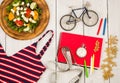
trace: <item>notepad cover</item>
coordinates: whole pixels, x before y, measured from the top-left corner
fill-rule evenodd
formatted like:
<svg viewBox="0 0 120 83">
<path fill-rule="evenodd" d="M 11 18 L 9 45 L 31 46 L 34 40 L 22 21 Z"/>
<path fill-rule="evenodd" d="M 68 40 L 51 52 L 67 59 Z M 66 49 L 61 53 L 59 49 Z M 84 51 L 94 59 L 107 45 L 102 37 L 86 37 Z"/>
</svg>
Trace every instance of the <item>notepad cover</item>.
<svg viewBox="0 0 120 83">
<path fill-rule="evenodd" d="M 93 53 L 95 57 L 94 62 L 95 60 L 94 65 L 95 68 L 99 68 L 100 66 L 100 61 L 101 55 L 102 45 L 103 39 L 101 38 L 94 37 L 82 35 L 74 34 L 63 32 L 60 34 L 60 37 L 58 49 L 58 57 L 57 55 L 58 59 L 58 62 L 66 63 L 66 61 L 62 53 L 61 48 L 64 47 L 68 47 L 70 49 L 72 57 L 74 58 L 73 61 L 73 65 L 75 62 L 81 66 L 85 65 L 84 64 L 84 60 L 86 60 L 86 64 L 88 68 L 91 64 L 90 65 L 91 61 L 91 57 L 93 56 Z M 84 57 L 83 58 L 79 57 L 76 53 L 77 49 L 83 45 L 81 44 L 85 44 L 85 47 L 87 51 L 87 55 Z"/>
</svg>

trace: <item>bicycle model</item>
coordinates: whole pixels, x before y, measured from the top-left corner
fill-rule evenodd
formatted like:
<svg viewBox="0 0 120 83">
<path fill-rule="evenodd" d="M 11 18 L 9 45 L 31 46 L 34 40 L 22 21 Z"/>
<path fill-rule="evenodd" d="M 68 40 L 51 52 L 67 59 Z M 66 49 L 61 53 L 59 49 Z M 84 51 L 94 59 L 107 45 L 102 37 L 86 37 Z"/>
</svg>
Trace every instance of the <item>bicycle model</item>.
<svg viewBox="0 0 120 83">
<path fill-rule="evenodd" d="M 86 26 L 91 27 L 97 24 L 99 18 L 97 13 L 96 12 L 92 10 L 88 10 L 87 7 L 80 8 L 74 9 L 73 9 L 70 7 L 72 10 L 70 13 L 71 14 L 69 14 L 62 16 L 60 20 L 60 24 L 61 28 L 67 31 L 73 30 L 75 28 L 76 24 L 76 23 L 80 22 L 81 19 L 82 21 Z M 77 11 L 78 10 L 82 10 L 82 14 L 81 12 L 80 16 L 77 16 L 77 15 L 75 11 Z"/>
</svg>

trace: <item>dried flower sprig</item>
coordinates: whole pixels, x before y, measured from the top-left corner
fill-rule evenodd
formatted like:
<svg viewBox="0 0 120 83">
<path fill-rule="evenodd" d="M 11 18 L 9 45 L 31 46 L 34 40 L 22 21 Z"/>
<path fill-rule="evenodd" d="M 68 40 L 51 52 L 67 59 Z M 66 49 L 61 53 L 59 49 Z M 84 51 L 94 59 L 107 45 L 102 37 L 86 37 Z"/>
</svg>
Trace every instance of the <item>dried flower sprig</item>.
<svg viewBox="0 0 120 83">
<path fill-rule="evenodd" d="M 117 36 L 113 36 L 111 35 L 108 40 L 108 42 L 105 42 L 109 45 L 108 46 L 105 51 L 107 55 L 107 59 L 106 57 L 103 61 L 104 62 L 101 66 L 101 68 L 103 71 L 103 77 L 106 81 L 107 80 L 115 75 L 112 73 L 112 68 L 116 66 L 117 66 L 116 62 L 113 61 L 114 58 L 116 58 L 118 50 L 117 46 L 118 42 Z M 107 64 L 106 65 L 106 63 L 107 63 Z"/>
<path fill-rule="evenodd" d="M 95 44 L 94 51 L 95 52 L 97 52 L 99 50 L 100 46 L 100 42 L 97 40 Z"/>
</svg>

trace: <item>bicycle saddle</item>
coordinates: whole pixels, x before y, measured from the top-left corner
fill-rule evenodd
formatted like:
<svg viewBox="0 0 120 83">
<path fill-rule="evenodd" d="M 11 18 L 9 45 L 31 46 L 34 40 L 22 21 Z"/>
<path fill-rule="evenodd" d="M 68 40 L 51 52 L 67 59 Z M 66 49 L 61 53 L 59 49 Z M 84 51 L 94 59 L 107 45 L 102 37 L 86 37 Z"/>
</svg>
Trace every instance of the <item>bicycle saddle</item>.
<svg viewBox="0 0 120 83">
<path fill-rule="evenodd" d="M 69 8 L 73 9 L 74 6 L 69 6 Z"/>
</svg>

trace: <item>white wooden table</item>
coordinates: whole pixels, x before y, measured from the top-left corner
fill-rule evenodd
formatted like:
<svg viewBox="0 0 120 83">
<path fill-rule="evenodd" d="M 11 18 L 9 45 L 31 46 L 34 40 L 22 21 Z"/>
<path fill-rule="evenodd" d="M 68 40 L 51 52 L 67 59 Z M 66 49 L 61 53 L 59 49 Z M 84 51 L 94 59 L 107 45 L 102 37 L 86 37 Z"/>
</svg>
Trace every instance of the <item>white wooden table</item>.
<svg viewBox="0 0 120 83">
<path fill-rule="evenodd" d="M 60 20 L 60 18 L 64 15 L 69 13 L 70 11 L 69 6 L 72 6 L 76 8 L 81 7 L 82 7 L 83 3 L 89 1 L 91 5 L 89 8 L 97 12 L 99 16 L 99 18 L 103 18 L 107 17 L 107 11 L 108 13 L 108 22 L 109 34 L 113 35 L 117 35 L 117 36 L 120 41 L 120 35 L 119 31 L 120 25 L 120 10 L 119 12 L 120 4 L 120 0 L 108 0 L 108 10 L 107 7 L 107 0 L 46 0 L 47 3 L 49 7 L 50 11 L 50 20 L 48 25 L 45 31 L 40 35 L 34 39 L 25 41 L 16 40 L 12 38 L 5 34 L 3 30 L 0 27 L 0 42 L 3 46 L 6 51 L 7 55 L 10 56 L 12 55 L 21 49 L 29 45 L 39 39 L 42 35 L 44 33 L 48 30 L 51 29 L 53 30 L 55 34 L 52 42 L 49 48 L 42 58 L 42 62 L 46 65 L 48 62 L 49 61 L 55 61 L 55 56 L 56 58 L 58 44 L 59 40 L 60 32 L 62 32 L 65 30 L 62 30 L 59 24 Z M 83 73 L 80 83 L 119 83 L 120 81 L 120 63 L 119 59 L 120 59 L 119 53 L 120 55 L 120 51 L 118 51 L 118 54 L 116 59 L 115 60 L 118 66 L 113 68 L 114 77 L 109 80 L 105 81 L 102 76 L 103 73 L 102 73 L 101 69 L 95 70 L 94 74 L 92 74 L 89 78 L 85 78 L 84 74 Z M 93 36 L 98 37 L 102 37 L 104 40 L 102 52 L 102 54 L 101 63 L 104 58 L 105 58 L 105 53 L 104 51 L 106 46 L 104 45 L 108 38 L 107 33 L 106 33 L 104 37 L 101 32 L 100 35 L 97 36 L 96 33 L 98 28 L 99 22 L 97 25 L 92 28 L 90 28 L 86 26 L 84 26 L 85 28 L 85 35 Z M 79 22 L 74 30 L 73 30 L 68 33 L 83 34 L 83 23 L 81 22 Z M 49 81 L 49 77 L 50 71 L 48 70 L 46 70 L 44 74 L 41 77 L 41 78 L 38 83 L 50 83 Z M 38 46 L 37 53 L 38 53 L 42 46 L 43 45 L 46 43 L 47 39 L 47 36 L 45 39 L 40 42 Z M 118 47 L 120 50 L 120 43 L 118 43 Z M 1 3 L 3 1 L 1 0 L 0 0 Z M 54 65 L 53 67 L 55 67 Z M 66 83 L 65 81 L 64 83 Z"/>
</svg>

